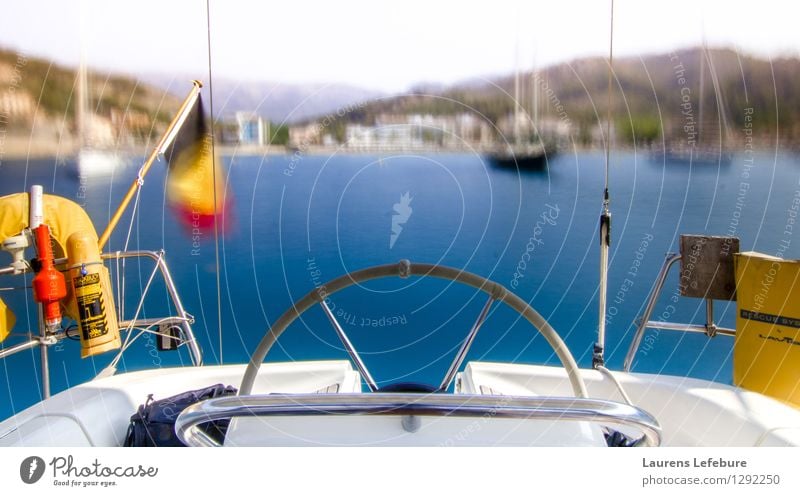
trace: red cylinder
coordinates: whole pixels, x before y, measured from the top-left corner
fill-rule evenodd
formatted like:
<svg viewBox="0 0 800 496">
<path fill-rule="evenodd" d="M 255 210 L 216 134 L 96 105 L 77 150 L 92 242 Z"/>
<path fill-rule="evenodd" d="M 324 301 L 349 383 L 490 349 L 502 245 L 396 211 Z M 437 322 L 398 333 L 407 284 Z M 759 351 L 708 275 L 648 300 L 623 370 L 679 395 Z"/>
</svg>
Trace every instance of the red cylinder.
<svg viewBox="0 0 800 496">
<path fill-rule="evenodd" d="M 53 251 L 51 244 L 49 226 L 42 224 L 34 229 L 40 269 L 32 281 L 34 297 L 35 301 L 42 303 L 46 329 L 51 330 L 59 327 L 62 317 L 59 301 L 66 296 L 65 276 L 55 268 Z"/>
</svg>

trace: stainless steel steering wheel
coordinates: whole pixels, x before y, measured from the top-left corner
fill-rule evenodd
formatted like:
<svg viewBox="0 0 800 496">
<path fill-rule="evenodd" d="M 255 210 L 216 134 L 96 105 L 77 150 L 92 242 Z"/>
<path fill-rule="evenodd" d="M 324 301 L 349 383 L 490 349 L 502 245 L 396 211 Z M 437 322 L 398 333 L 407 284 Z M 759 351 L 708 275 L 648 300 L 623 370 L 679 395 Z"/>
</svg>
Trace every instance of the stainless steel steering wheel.
<svg viewBox="0 0 800 496">
<path fill-rule="evenodd" d="M 243 396 L 251 394 L 255 379 L 262 363 L 274 344 L 280 336 L 298 317 L 315 304 L 321 304 L 328 311 L 323 300 L 348 287 L 370 280 L 392 277 L 428 276 L 453 281 L 479 289 L 489 295 L 489 300 L 482 313 L 483 318 L 492 301 L 500 301 L 516 311 L 541 333 L 559 358 L 567 373 L 574 393 L 579 399 L 588 397 L 585 384 L 580 374 L 576 361 L 558 334 L 542 316 L 523 300 L 509 291 L 502 285 L 472 273 L 450 267 L 430 264 L 413 264 L 407 260 L 401 260 L 399 263 L 375 266 L 345 274 L 311 291 L 285 312 L 280 317 L 266 332 L 251 357 L 239 389 L 239 395 Z M 452 366 L 447 376 L 451 378 L 456 371 Z M 457 369 L 458 359 L 454 364 Z"/>
</svg>

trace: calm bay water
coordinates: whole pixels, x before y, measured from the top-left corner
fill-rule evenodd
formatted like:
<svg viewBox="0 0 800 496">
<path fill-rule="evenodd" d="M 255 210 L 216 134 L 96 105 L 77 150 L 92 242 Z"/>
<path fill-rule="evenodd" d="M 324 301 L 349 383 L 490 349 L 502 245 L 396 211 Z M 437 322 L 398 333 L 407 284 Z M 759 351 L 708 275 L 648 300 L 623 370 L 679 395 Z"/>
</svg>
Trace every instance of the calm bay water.
<svg viewBox="0 0 800 496">
<path fill-rule="evenodd" d="M 498 281 L 529 302 L 560 332 L 581 366 L 589 366 L 597 319 L 598 242 L 597 231 L 603 181 L 603 155 L 597 151 L 554 157 L 547 172 L 527 173 L 494 168 L 475 155 L 362 155 L 308 156 L 294 162 L 289 156 L 228 157 L 231 210 L 219 240 L 219 293 L 217 289 L 216 250 L 213 231 L 186 232 L 164 201 L 164 167 L 155 167 L 146 179 L 128 247 L 132 249 L 163 249 L 185 306 L 197 319 L 194 328 L 209 363 L 245 362 L 268 326 L 294 301 L 321 284 L 348 271 L 402 259 L 455 266 Z M 800 164 L 794 155 L 755 154 L 752 165 L 738 155 L 725 167 L 662 163 L 627 151 L 612 154 L 612 238 L 607 359 L 612 368 L 620 368 L 647 294 L 667 252 L 677 250 L 680 233 L 737 234 L 743 249 L 775 254 L 787 240 L 786 258 L 800 258 L 800 240 L 785 232 L 800 185 Z M 354 287 L 332 297 L 332 307 L 376 379 L 382 383 L 411 380 L 438 384 L 461 341 L 486 299 L 472 289 L 430 279 L 390 279 Z M 83 204 L 100 232 L 136 173 L 137 166 L 129 166 L 110 178 L 81 181 L 69 174 L 70 165 L 48 161 L 3 162 L 0 172 L 0 195 L 26 190 L 34 184 Z M 650 331 L 648 349 L 639 352 L 634 370 L 731 381 L 731 339 Z M 558 363 L 547 344 L 509 309 L 496 307 L 475 341 L 467 360 Z M 279 340 L 268 361 L 347 358 L 320 308 L 312 308 Z M 5 359 L 0 370 L 0 419 L 39 400 L 38 350 Z M 108 364 L 111 354 L 80 361 L 77 343 L 66 342 L 50 352 L 54 392 L 87 380 Z M 154 357 L 152 338 L 136 341 L 127 354 L 121 370 L 180 365 L 188 360 L 183 352 Z M 126 264 L 126 317 L 133 316 L 140 288 L 145 285 L 153 265 L 144 262 Z M 673 310 L 665 296 L 657 307 L 655 318 L 702 321 L 705 312 L 699 301 L 683 299 Z M 35 328 L 35 312 L 24 310 L 31 297 L 27 291 L 2 291 L 1 295 L 18 314 L 16 333 Z M 163 316 L 168 309 L 163 284 L 155 283 L 144 307 L 143 316 Z M 124 246 L 129 220 L 126 216 L 107 247 L 114 251 Z M 735 307 L 718 304 L 722 325 L 733 326 Z M 1 287 L 20 286 L 22 281 L 4 277 Z M 675 273 L 664 292 L 677 288 Z M 3 266 L 11 259 L 0 255 Z"/>
</svg>

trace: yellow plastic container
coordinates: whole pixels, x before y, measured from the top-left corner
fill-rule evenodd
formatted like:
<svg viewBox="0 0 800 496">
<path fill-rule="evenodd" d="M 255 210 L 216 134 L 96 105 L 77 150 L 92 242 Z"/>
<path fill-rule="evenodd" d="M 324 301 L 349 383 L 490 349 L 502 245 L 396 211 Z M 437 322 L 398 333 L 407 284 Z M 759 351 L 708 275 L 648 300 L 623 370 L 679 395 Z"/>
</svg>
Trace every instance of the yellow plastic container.
<svg viewBox="0 0 800 496">
<path fill-rule="evenodd" d="M 735 385 L 776 398 L 800 408 L 800 261 L 781 259 L 755 252 L 743 252 L 735 255 L 737 303 L 737 321 L 733 360 L 733 380 Z"/>
<path fill-rule="evenodd" d="M 120 348 L 121 344 L 114 300 L 111 290 L 110 280 L 107 268 L 103 266 L 95 234 L 87 231 L 75 231 L 67 240 L 69 277 L 71 288 L 71 294 L 77 308 L 79 331 L 81 346 L 81 357 L 84 358 Z"/>
</svg>

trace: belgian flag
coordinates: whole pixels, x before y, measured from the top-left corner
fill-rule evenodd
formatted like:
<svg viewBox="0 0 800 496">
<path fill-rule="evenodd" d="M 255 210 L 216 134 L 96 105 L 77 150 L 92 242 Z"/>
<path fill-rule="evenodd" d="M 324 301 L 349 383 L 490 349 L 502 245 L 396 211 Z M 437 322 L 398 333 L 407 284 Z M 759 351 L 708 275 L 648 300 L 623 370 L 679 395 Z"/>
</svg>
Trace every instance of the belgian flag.
<svg viewBox="0 0 800 496">
<path fill-rule="evenodd" d="M 212 134 L 207 123 L 201 98 L 199 94 L 197 99 L 169 147 L 164 152 L 169 165 L 167 184 L 167 198 L 183 223 L 191 229 L 212 227 L 223 218 L 227 201 L 225 197 L 226 176 L 222 162 L 215 157 Z"/>
</svg>

